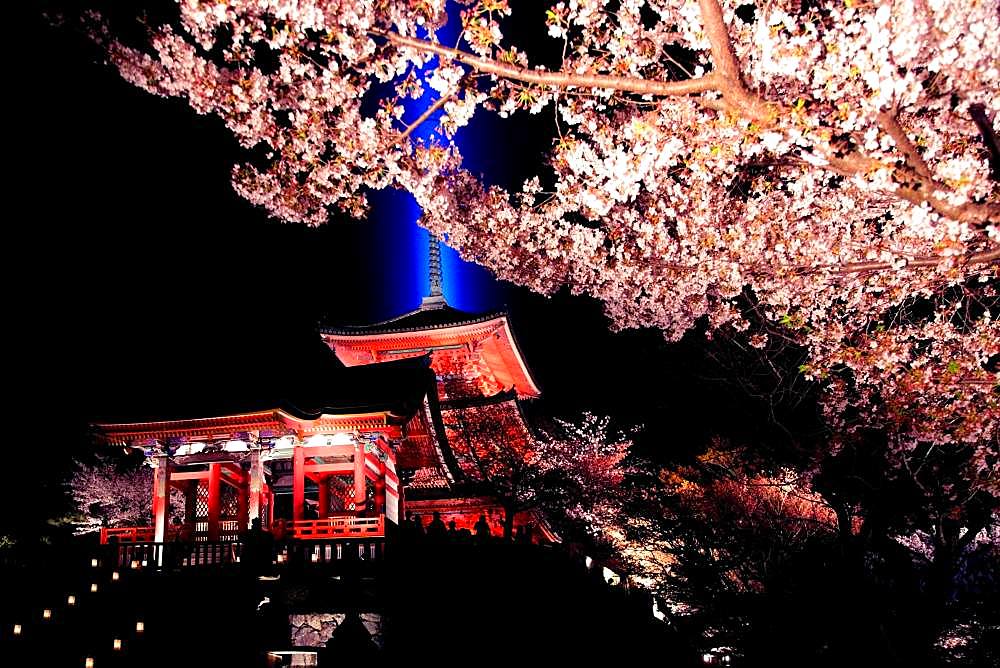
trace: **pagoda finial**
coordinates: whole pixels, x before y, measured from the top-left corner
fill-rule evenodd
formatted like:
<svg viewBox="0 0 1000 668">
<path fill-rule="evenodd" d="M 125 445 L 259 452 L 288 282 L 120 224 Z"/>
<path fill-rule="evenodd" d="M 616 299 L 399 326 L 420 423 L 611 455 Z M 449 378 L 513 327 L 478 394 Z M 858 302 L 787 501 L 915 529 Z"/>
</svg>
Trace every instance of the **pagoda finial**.
<svg viewBox="0 0 1000 668">
<path fill-rule="evenodd" d="M 440 248 L 440 243 L 436 236 L 432 233 L 428 232 L 429 246 L 429 256 L 428 263 L 430 288 L 429 295 L 424 297 L 421 304 L 421 309 L 428 309 L 441 308 L 447 305 L 446 301 L 443 294 Z"/>
</svg>

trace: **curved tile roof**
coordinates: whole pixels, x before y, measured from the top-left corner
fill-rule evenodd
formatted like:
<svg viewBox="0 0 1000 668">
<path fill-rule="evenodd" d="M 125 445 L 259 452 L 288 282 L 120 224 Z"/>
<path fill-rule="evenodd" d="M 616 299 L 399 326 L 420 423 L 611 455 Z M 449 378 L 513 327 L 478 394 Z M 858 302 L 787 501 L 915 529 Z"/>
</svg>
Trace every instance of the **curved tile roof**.
<svg viewBox="0 0 1000 668">
<path fill-rule="evenodd" d="M 403 332 L 445 328 L 479 323 L 488 321 L 506 315 L 503 311 L 480 313 L 471 313 L 445 305 L 434 308 L 419 308 L 388 320 L 365 325 L 324 327 L 320 330 L 322 334 L 349 335 L 360 335 Z"/>
</svg>

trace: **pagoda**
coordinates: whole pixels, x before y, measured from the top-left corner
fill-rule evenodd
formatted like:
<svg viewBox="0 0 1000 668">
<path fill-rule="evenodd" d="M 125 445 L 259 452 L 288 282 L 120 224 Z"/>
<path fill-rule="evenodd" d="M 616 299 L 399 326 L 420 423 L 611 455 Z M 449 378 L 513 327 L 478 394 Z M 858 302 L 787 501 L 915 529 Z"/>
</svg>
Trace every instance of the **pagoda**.
<svg viewBox="0 0 1000 668">
<path fill-rule="evenodd" d="M 417 309 L 390 319 L 368 325 L 327 327 L 320 330 L 323 340 L 345 366 L 362 368 L 391 361 L 427 356 L 436 379 L 436 395 L 426 408 L 426 423 L 439 425 L 443 433 L 419 443 L 412 440 L 397 452 L 398 462 L 404 473 L 407 511 L 420 515 L 439 513 L 446 523 L 455 522 L 456 529 L 471 528 L 482 514 L 492 526 L 517 522 L 539 529 L 539 537 L 552 541 L 555 537 L 541 518 L 528 513 L 520 517 L 508 517 L 492 493 L 491 474 L 499 458 L 489 454 L 500 448 L 504 456 L 516 456 L 527 449 L 532 436 L 520 410 L 519 400 L 536 398 L 541 395 L 517 343 L 506 312 L 469 313 L 450 306 L 443 295 L 439 240 L 429 235 L 429 292 Z"/>
<path fill-rule="evenodd" d="M 443 296 L 439 243 L 430 237 L 430 290 L 417 309 L 386 321 L 360 326 L 325 327 L 320 336 L 344 366 L 331 374 L 324 396 L 283 397 L 281 401 L 195 410 L 150 421 L 108 421 L 93 425 L 102 439 L 111 445 L 142 450 L 153 471 L 152 526 L 104 528 L 101 543 L 160 545 L 169 542 L 216 545 L 237 541 L 254 520 L 286 539 L 331 543 L 354 538 L 360 549 L 376 550 L 404 513 L 422 518 L 439 512 L 444 522 L 471 530 L 482 515 L 495 535 L 517 523 L 534 526 L 536 540 L 556 539 L 538 516 L 507 513 L 493 491 L 494 453 L 518 457 L 530 446 L 531 434 L 517 403 L 540 395 L 517 344 L 506 312 L 469 313 L 451 307 Z"/>
</svg>

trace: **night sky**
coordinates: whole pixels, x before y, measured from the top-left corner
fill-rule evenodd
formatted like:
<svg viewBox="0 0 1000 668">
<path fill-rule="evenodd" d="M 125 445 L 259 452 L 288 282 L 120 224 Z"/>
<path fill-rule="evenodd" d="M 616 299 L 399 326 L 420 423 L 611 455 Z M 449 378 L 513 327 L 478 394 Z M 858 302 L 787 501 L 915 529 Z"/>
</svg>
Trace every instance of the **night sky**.
<svg viewBox="0 0 1000 668">
<path fill-rule="evenodd" d="M 321 229 L 278 223 L 236 196 L 229 185 L 229 171 L 241 151 L 217 119 L 195 115 L 183 101 L 156 98 L 126 84 L 77 33 L 52 27 L 38 14 L 18 22 L 18 53 L 8 56 L 8 108 L 17 112 L 9 130 L 7 234 L 4 257 L 8 374 L 5 495 L 33 497 L 19 502 L 23 510 L 4 517 L 16 523 L 34 521 L 60 507 L 59 482 L 75 456 L 95 450 L 86 424 L 105 416 L 148 415 L 223 396 L 227 402 L 297 393 L 292 388 L 322 389 L 325 371 L 338 364 L 316 334 L 319 323 L 355 323 L 388 317 L 417 306 L 426 284 L 422 271 L 427 248 L 400 193 L 378 196 L 369 222 L 334 219 Z M 495 281 L 481 268 L 462 269 L 446 258 L 446 295 L 458 308 L 485 309 L 507 306 L 526 359 L 545 395 L 529 409 L 535 415 L 570 415 L 584 408 L 646 426 L 641 447 L 659 457 L 684 456 L 718 431 L 762 439 L 776 430 L 766 406 L 719 379 L 723 373 L 705 360 L 706 347 L 698 335 L 671 347 L 654 330 L 610 334 L 598 303 L 563 293 L 550 299 Z M 532 173 L 542 158 L 552 113 L 509 123 L 481 120 L 463 138 L 472 169 L 504 185 Z"/>
</svg>

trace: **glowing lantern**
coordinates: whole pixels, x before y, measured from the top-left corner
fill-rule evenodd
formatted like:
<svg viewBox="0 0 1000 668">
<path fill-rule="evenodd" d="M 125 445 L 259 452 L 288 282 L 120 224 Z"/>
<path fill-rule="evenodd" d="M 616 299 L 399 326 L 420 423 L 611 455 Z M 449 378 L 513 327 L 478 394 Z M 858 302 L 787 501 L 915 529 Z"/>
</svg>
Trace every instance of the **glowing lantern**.
<svg viewBox="0 0 1000 668">
<path fill-rule="evenodd" d="M 119 572 L 116 571 L 112 573 L 112 580 L 114 581 L 118 581 L 120 577 Z"/>
<path fill-rule="evenodd" d="M 140 562 L 137 560 L 132 560 L 131 565 L 132 569 L 138 569 L 140 566 Z"/>
<path fill-rule="evenodd" d="M 44 609 L 42 613 L 42 617 L 47 620 L 52 618 L 52 610 L 50 609 Z"/>
<path fill-rule="evenodd" d="M 91 593 L 95 593 L 98 591 L 98 587 L 97 583 L 92 583 L 90 589 Z"/>
<path fill-rule="evenodd" d="M 98 559 L 96 558 L 92 558 L 91 561 L 91 566 L 95 568 L 98 567 L 99 563 Z"/>
<path fill-rule="evenodd" d="M 143 633 L 144 631 L 144 622 L 142 621 L 137 621 L 136 624 L 135 629 L 136 633 Z"/>
<path fill-rule="evenodd" d="M 14 624 L 13 627 L 13 634 L 16 635 L 21 635 L 22 631 L 22 625 L 20 624 Z"/>
<path fill-rule="evenodd" d="M 91 657 L 86 657 L 84 663 L 85 668 L 94 668 L 94 659 Z"/>
<path fill-rule="evenodd" d="M 76 605 L 76 599 L 75 595 L 71 595 L 73 594 L 67 596 L 67 605 L 72 606 Z"/>
<path fill-rule="evenodd" d="M 118 638 L 114 638 L 116 639 L 113 639 L 113 649 L 117 651 L 122 649 L 122 640 Z"/>
</svg>

